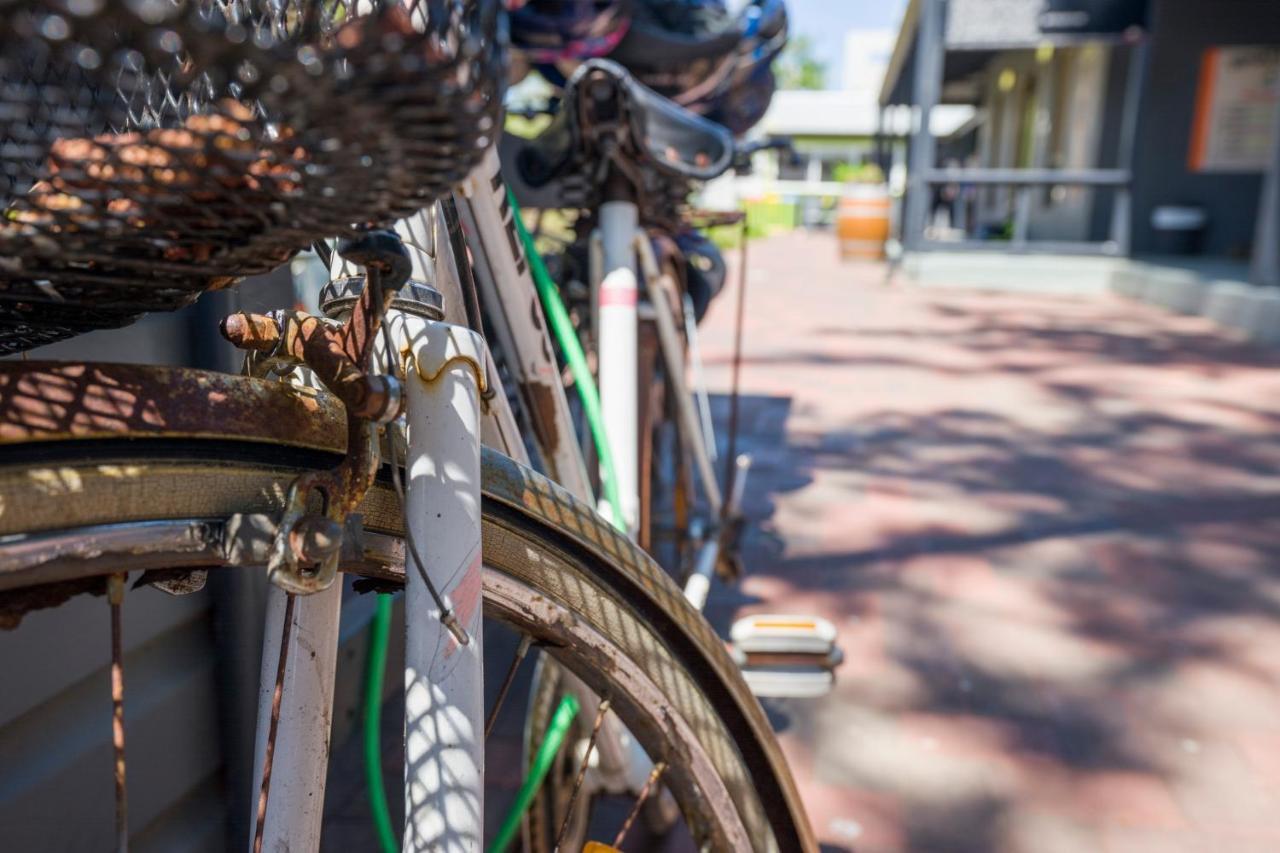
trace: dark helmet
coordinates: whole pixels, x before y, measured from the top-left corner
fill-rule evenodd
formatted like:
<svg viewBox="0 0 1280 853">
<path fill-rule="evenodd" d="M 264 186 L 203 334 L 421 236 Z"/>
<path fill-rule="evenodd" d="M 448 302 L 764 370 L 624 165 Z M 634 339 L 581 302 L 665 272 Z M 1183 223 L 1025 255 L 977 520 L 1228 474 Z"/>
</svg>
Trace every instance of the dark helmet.
<svg viewBox="0 0 1280 853">
<path fill-rule="evenodd" d="M 530 63 L 536 64 L 593 58 L 607 54 L 617 45 L 627 31 L 631 17 L 631 0 L 530 0 L 509 14 L 511 41 L 513 47 L 523 53 Z"/>
<path fill-rule="evenodd" d="M 711 105 L 705 114 L 708 119 L 720 124 L 736 135 L 741 135 L 759 122 L 767 110 L 776 89 L 775 74 L 768 64 L 756 65 L 747 79 L 733 86 Z"/>
<path fill-rule="evenodd" d="M 621 64 L 646 85 L 691 110 L 709 117 L 721 115 L 736 134 L 744 131 L 762 116 L 774 91 L 768 67 L 785 45 L 787 36 L 787 16 L 783 0 L 750 0 L 736 15 L 728 12 L 722 0 L 636 0 L 630 28 L 609 57 Z"/>
</svg>

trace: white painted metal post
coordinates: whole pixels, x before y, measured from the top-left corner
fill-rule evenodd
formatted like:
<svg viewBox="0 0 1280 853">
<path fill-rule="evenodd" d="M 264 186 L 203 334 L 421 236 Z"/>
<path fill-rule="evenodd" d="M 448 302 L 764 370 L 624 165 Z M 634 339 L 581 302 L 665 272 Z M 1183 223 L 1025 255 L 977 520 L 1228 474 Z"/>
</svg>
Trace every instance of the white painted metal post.
<svg viewBox="0 0 1280 853">
<path fill-rule="evenodd" d="M 416 330 L 400 347 L 413 351 L 406 374 L 408 439 L 406 520 L 423 566 L 409 556 L 406 571 L 406 623 L 405 851 L 481 851 L 483 842 L 483 720 L 481 603 L 480 424 L 479 397 L 484 369 L 484 342 L 479 336 L 461 327 L 397 315 L 392 328 Z M 427 576 L 448 602 L 468 637 L 464 646 L 446 628 L 426 585 Z"/>
<path fill-rule="evenodd" d="M 290 850 L 311 851 L 319 848 L 328 758 L 342 585 L 340 579 L 325 591 L 295 598 L 288 659 L 286 663 L 263 834 L 263 851 Z M 255 743 L 252 809 L 250 824 L 256 831 L 260 791 L 288 597 L 283 590 L 273 585 L 268 588 Z M 251 833 L 249 845 L 252 852 L 255 837 Z"/>
<path fill-rule="evenodd" d="M 630 531 L 635 532 L 639 517 L 637 333 L 637 279 L 634 247 L 638 228 L 638 209 L 632 202 L 606 202 L 601 205 L 599 222 L 604 276 L 599 284 L 597 297 L 599 324 L 599 377 L 601 405 L 606 432 L 610 440 L 624 517 Z"/>
</svg>

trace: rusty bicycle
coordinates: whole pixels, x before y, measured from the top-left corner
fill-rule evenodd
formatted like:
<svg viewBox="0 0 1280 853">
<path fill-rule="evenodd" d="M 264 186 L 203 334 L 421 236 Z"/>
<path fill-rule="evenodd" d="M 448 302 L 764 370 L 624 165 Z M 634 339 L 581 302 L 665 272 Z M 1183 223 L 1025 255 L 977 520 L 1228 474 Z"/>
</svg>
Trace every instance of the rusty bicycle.
<svg viewBox="0 0 1280 853">
<path fill-rule="evenodd" d="M 59 718 L 30 713 L 0 728 L 5 760 L 0 836 L 7 849 L 173 848 L 176 829 L 153 796 L 139 798 L 126 747 L 173 755 L 216 741 L 216 733 L 178 724 L 157 696 L 131 702 L 125 615 L 137 599 L 171 596 L 178 607 L 218 572 L 256 572 L 269 579 L 251 784 L 248 838 L 206 836 L 204 846 L 317 850 L 323 842 L 323 806 L 343 594 L 404 590 L 404 850 L 474 850 L 498 845 L 484 830 L 485 742 L 516 668 L 533 649 L 576 683 L 573 712 L 589 722 L 577 779 L 624 735 L 644 757 L 617 786 L 632 804 L 606 840 L 624 847 L 641 811 L 688 834 L 700 850 L 813 850 L 799 797 L 764 715 L 723 644 L 669 576 L 594 506 L 536 297 L 523 273 L 495 154 L 505 57 L 500 4 L 478 0 L 259 3 L 248 0 L 33 0 L 8 4 L 0 30 L 4 219 L 0 224 L 0 350 L 9 354 L 184 305 L 315 246 L 331 270 L 322 315 L 291 308 L 226 316 L 220 333 L 247 354 L 242 375 L 134 365 L 24 360 L 0 361 L 0 618 L 7 661 L 58 614 L 105 606 L 111 617 L 106 635 L 77 632 L 76 643 L 101 643 L 111 673 L 101 752 L 58 737 Z M 482 622 L 500 623 L 520 638 L 506 675 L 485 673 Z M 576 786 L 563 806 L 555 846 L 586 843 L 575 817 Z M 78 792 L 74 822 L 48 807 L 62 791 Z M 97 797 L 81 771 L 106 755 Z M 501 769 L 515 777 L 547 772 L 535 761 Z M 163 760 L 143 765 L 142 774 L 165 778 Z M 153 649 L 136 658 L 157 667 L 167 658 Z M 525 466 L 533 446 L 548 477 Z M 537 398 L 536 408 L 510 405 L 522 395 Z"/>
</svg>

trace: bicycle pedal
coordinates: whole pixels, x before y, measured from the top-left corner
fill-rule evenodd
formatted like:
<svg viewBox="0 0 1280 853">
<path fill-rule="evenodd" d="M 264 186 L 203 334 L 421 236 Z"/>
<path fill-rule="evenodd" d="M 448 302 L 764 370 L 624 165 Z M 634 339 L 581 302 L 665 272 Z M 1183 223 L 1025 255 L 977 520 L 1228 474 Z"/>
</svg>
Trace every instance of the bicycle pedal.
<svg viewBox="0 0 1280 853">
<path fill-rule="evenodd" d="M 777 614 L 762 614 L 741 618 L 732 625 L 730 632 L 732 654 L 752 692 L 761 697 L 817 698 L 829 692 L 835 681 L 834 671 L 843 660 L 843 654 L 836 644 L 837 632 L 833 623 L 819 617 Z"/>
</svg>

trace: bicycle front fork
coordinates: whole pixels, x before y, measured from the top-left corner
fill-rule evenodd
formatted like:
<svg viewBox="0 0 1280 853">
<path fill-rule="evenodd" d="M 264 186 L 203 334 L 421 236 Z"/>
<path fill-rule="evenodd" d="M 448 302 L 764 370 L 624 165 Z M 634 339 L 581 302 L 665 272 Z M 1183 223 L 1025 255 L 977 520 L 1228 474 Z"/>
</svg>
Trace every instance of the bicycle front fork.
<svg viewBox="0 0 1280 853">
<path fill-rule="evenodd" d="M 407 350 L 407 446 L 406 543 L 410 546 L 405 563 L 406 660 L 405 665 L 405 850 L 481 850 L 483 842 L 484 745 L 480 451 L 480 395 L 485 375 L 483 338 L 466 328 L 415 318 L 402 324 L 413 331 L 401 339 Z"/>
<path fill-rule="evenodd" d="M 377 418 L 387 424 L 383 441 L 405 513 L 405 803 L 404 850 L 480 850 L 483 843 L 483 696 L 481 508 L 480 503 L 480 398 L 487 377 L 485 340 L 470 329 L 444 322 L 437 294 L 431 287 L 429 260 L 409 255 L 404 273 L 423 277 L 396 283 L 405 290 L 389 310 L 360 289 L 379 285 L 375 275 L 337 280 L 346 289 L 330 301 L 350 324 L 361 322 L 363 309 L 385 311 L 381 319 L 346 339 L 358 353 L 344 374 L 390 363 L 394 377 L 365 385 L 390 389 L 394 405 Z M 297 512 L 282 519 L 273 555 L 260 688 L 251 851 L 286 849 L 317 850 L 321 830 L 342 588 L 335 580 L 347 520 L 334 504 L 353 510 L 379 466 L 375 422 L 351 416 L 348 457 L 335 471 L 301 477 L 291 489 L 289 503 Z M 307 344 L 293 346 L 294 338 L 313 333 L 315 318 L 278 316 L 277 345 L 257 348 L 273 367 L 292 366 L 294 383 L 315 386 L 325 373 L 306 360 Z M 307 487 L 324 494 L 324 515 L 307 508 Z M 240 322 L 260 334 L 273 320 L 253 316 Z M 405 251 L 394 238 L 383 233 L 381 250 Z M 315 561 L 319 570 L 300 568 Z"/>
</svg>

